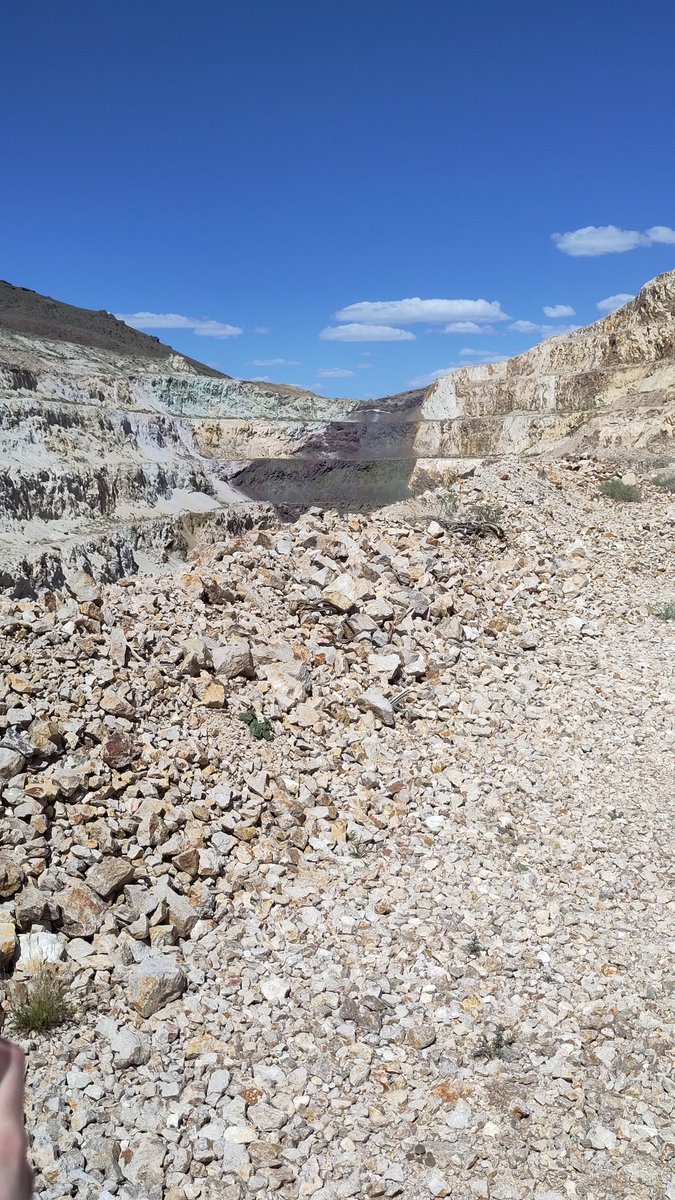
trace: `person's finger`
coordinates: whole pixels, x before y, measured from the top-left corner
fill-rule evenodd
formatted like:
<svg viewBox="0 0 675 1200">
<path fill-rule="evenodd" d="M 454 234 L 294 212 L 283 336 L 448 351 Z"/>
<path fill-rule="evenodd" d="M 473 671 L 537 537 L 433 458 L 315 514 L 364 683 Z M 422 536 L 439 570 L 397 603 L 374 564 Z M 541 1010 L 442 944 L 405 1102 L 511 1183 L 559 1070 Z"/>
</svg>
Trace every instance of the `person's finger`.
<svg viewBox="0 0 675 1200">
<path fill-rule="evenodd" d="M 30 1200 L 33 1192 L 33 1176 L 26 1157 L 27 1143 L 24 1125 L 24 1081 L 25 1059 L 19 1047 L 0 1037 L 0 1200 Z"/>
<path fill-rule="evenodd" d="M 23 1053 L 19 1047 L 0 1037 L 0 1121 L 15 1121 L 23 1128 L 25 1062 Z"/>
</svg>

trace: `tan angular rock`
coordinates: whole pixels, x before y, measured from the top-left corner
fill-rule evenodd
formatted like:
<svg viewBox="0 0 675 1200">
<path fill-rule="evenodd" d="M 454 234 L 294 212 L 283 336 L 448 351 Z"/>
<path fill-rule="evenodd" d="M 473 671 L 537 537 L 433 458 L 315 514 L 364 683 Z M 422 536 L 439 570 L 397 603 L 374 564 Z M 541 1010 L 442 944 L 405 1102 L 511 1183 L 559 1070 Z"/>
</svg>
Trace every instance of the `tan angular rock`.
<svg viewBox="0 0 675 1200">
<path fill-rule="evenodd" d="M 226 694 L 224 686 L 219 682 L 214 680 L 208 681 L 202 680 L 195 683 L 195 694 L 200 703 L 208 708 L 216 709 L 220 709 L 224 707 L 226 699 Z"/>
<path fill-rule="evenodd" d="M 14 921 L 8 912 L 0 911 L 0 969 L 7 967 L 14 955 L 17 944 L 16 930 Z"/>
<path fill-rule="evenodd" d="M 297 660 L 289 662 L 269 663 L 260 668 L 260 675 L 269 682 L 271 692 L 282 711 L 288 712 L 311 692 L 311 677 L 309 669 L 306 664 Z"/>
<path fill-rule="evenodd" d="M 180 584 L 183 590 L 194 600 L 203 600 L 206 596 L 206 591 L 204 581 L 197 575 L 193 573 L 185 573 L 180 580 Z"/>
<path fill-rule="evenodd" d="M 154 890 L 163 903 L 169 922 L 180 937 L 186 937 L 199 918 L 199 914 L 182 895 L 173 890 L 163 877 Z"/>
<path fill-rule="evenodd" d="M 323 600 L 339 611 L 345 613 L 350 612 L 369 591 L 371 585 L 364 579 L 355 577 L 348 573 L 342 573 L 323 588 L 321 595 Z"/>
<path fill-rule="evenodd" d="M 8 782 L 23 771 L 26 760 L 24 756 L 17 750 L 7 747 L 0 747 L 0 782 Z"/>
<path fill-rule="evenodd" d="M 91 889 L 84 882 L 65 889 L 57 898 L 61 913 L 64 932 L 70 936 L 81 937 L 88 937 L 94 935 L 99 929 L 105 913 L 105 907 Z"/>
<path fill-rule="evenodd" d="M 103 899 L 110 899 L 126 885 L 134 879 L 135 869 L 132 863 L 125 858 L 108 856 L 89 870 L 86 879 L 88 885 Z"/>
<path fill-rule="evenodd" d="M 48 898 L 37 888 L 31 884 L 27 884 L 15 898 L 15 917 L 18 929 L 24 932 L 43 919 Z"/>
<path fill-rule="evenodd" d="M 239 676 L 253 678 L 255 673 L 250 644 L 242 639 L 234 639 L 225 644 L 211 644 L 211 654 L 214 669 L 217 675 L 230 679 Z"/>
<path fill-rule="evenodd" d="M 389 653 L 385 654 L 371 654 L 369 657 L 369 663 L 375 673 L 385 676 L 389 681 L 393 681 L 401 672 L 401 659 L 399 655 L 395 653 Z"/>
<path fill-rule="evenodd" d="M 9 852 L 0 852 L 0 898 L 10 898 L 20 889 L 22 880 L 22 873 L 14 856 Z"/>
<path fill-rule="evenodd" d="M 96 605 L 100 604 L 102 596 L 100 587 L 89 573 L 83 571 L 77 571 L 68 576 L 66 580 L 66 587 L 79 603 L 89 602 Z"/>
<path fill-rule="evenodd" d="M 176 869 L 194 877 L 196 876 L 199 868 L 199 846 L 188 846 L 174 857 L 173 860 Z"/>
<path fill-rule="evenodd" d="M 7 680 L 9 685 L 13 691 L 19 694 L 32 694 L 35 689 L 35 684 L 29 677 L 18 673 L 8 673 Z"/>
<path fill-rule="evenodd" d="M 395 724 L 395 717 L 394 710 L 390 702 L 380 693 L 373 688 L 369 688 L 359 697 L 359 705 L 372 711 L 385 725 L 392 726 Z"/>
<path fill-rule="evenodd" d="M 127 640 L 123 630 L 120 626 L 115 626 L 111 632 L 109 640 L 109 657 L 114 666 L 123 667 L 127 661 L 128 650 Z"/>
<path fill-rule="evenodd" d="M 57 781 L 53 778 L 45 774 L 40 774 L 30 778 L 27 782 L 24 789 L 26 794 L 42 803 L 47 805 L 53 803 L 60 795 L 60 787 Z"/>
<path fill-rule="evenodd" d="M 62 734 L 56 722 L 49 720 L 36 720 L 30 726 L 28 733 L 35 754 L 44 757 L 53 757 L 61 751 L 63 743 Z"/>
<path fill-rule="evenodd" d="M 134 706 L 120 693 L 112 688 L 106 688 L 103 692 L 100 701 L 100 706 L 105 712 L 118 717 L 132 718 L 135 714 Z"/>
<path fill-rule="evenodd" d="M 151 1016 L 172 1000 L 180 996 L 185 990 L 187 983 L 185 974 L 174 958 L 168 956 L 152 955 L 129 969 L 127 983 L 127 995 L 130 1006 L 144 1018 Z"/>
</svg>

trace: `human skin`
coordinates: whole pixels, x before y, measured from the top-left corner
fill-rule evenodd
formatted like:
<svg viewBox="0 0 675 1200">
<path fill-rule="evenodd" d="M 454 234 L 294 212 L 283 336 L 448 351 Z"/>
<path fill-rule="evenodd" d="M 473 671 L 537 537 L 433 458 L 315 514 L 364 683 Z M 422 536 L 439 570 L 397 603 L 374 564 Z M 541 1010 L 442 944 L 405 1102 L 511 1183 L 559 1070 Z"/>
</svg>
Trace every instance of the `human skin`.
<svg viewBox="0 0 675 1200">
<path fill-rule="evenodd" d="M 33 1193 L 32 1173 L 27 1160 L 27 1146 L 24 1125 L 24 1074 L 25 1068 L 23 1052 L 15 1045 L 0 1037 L 0 1200 L 29 1200 Z"/>
</svg>

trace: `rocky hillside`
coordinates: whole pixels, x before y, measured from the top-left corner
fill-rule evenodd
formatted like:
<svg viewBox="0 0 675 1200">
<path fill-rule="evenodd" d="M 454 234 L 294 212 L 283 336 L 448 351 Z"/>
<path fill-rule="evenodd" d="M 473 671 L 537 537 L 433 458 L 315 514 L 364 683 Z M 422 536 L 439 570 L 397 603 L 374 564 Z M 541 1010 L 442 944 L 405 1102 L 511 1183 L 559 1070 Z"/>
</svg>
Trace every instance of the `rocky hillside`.
<svg viewBox="0 0 675 1200">
<path fill-rule="evenodd" d="M 675 272 L 650 282 L 630 304 L 587 329 L 549 341 L 507 362 L 455 371 L 427 389 L 360 405 L 353 401 L 329 400 L 295 388 L 223 377 L 103 313 L 90 313 L 6 284 L 0 285 L 0 512 L 4 518 L 0 544 L 0 586 L 27 591 L 62 583 L 65 571 L 79 565 L 103 579 L 114 579 L 153 562 L 183 554 L 206 519 L 233 528 L 250 519 L 247 500 L 303 507 L 313 503 L 372 507 L 404 497 L 418 467 L 435 471 L 505 453 L 589 453 L 657 461 L 672 458 L 675 403 Z"/>
<path fill-rule="evenodd" d="M 227 462 L 209 451 L 214 415 L 224 414 L 237 428 L 252 429 L 270 412 L 284 415 L 292 434 L 299 420 L 309 430 L 324 428 L 327 404 L 320 398 L 289 387 L 250 383 L 218 375 L 105 314 L 76 309 L 5 285 L 0 290 L 0 449 L 0 586 L 30 589 L 63 582 L 65 568 L 82 565 L 104 579 L 131 573 L 146 561 L 184 553 L 194 524 L 206 513 L 219 513 L 226 525 L 246 519 L 240 508 L 247 495 L 227 484 Z M 335 402 L 327 407 L 331 416 L 348 412 L 353 405 Z M 23 321 L 29 332 L 15 331 Z"/>
<path fill-rule="evenodd" d="M 640 457 L 672 452 L 675 429 L 675 271 L 650 281 L 630 303 L 594 324 L 558 338 L 552 338 L 524 354 L 500 363 L 463 368 L 443 377 L 430 387 L 420 408 L 423 421 L 416 449 L 433 453 L 498 453 L 550 449 L 580 449 L 602 453 L 637 452 Z"/>
<path fill-rule="evenodd" d="M 78 571 L 64 589 L 32 600 L 0 599 L 0 965 L 7 977 L 0 1007 L 28 1055 L 28 1125 L 39 1200 L 247 1200 L 251 1197 L 323 1200 L 472 1200 L 672 1200 L 673 1111 L 672 900 L 675 680 L 673 670 L 673 494 L 645 484 L 642 501 L 623 505 L 601 494 L 605 472 L 587 459 L 531 463 L 504 457 L 456 485 L 461 508 L 498 507 L 504 533 L 473 540 L 446 528 L 442 494 L 367 515 L 313 512 L 193 549 L 181 571 L 102 585 Z M 44 1028 L 45 997 L 66 1007 Z"/>
</svg>

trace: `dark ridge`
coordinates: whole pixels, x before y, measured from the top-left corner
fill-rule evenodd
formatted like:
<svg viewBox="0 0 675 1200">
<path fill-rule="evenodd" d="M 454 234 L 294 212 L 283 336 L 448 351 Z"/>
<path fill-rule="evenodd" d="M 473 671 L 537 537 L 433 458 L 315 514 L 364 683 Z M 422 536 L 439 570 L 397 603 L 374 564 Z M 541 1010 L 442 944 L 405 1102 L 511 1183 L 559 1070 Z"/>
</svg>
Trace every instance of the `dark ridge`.
<svg viewBox="0 0 675 1200">
<path fill-rule="evenodd" d="M 15 286 L 5 281 L 0 281 L 0 328 L 26 336 L 72 343 L 118 353 L 139 356 L 164 364 L 175 351 L 157 338 L 130 327 L 109 312 L 85 309 L 61 302 L 28 289 Z M 199 374 L 219 378 L 228 378 L 223 373 L 182 355 Z"/>
</svg>

